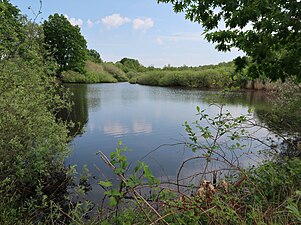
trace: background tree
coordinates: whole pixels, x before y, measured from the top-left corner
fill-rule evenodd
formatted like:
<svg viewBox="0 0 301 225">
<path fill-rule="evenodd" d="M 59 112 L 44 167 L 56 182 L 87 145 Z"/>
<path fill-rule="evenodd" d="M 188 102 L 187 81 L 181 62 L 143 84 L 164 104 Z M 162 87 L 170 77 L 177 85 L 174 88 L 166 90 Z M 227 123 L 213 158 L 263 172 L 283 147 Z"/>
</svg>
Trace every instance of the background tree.
<svg viewBox="0 0 301 225">
<path fill-rule="evenodd" d="M 93 49 L 89 49 L 88 52 L 88 59 L 93 62 L 98 63 L 102 63 L 102 60 L 100 55 L 97 51 Z"/>
<path fill-rule="evenodd" d="M 130 71 L 141 72 L 145 71 L 145 67 L 142 65 L 140 63 L 137 59 L 125 58 L 122 59 L 118 62 L 116 62 L 122 64 L 122 68 L 125 73 L 129 72 Z"/>
<path fill-rule="evenodd" d="M 86 42 L 85 38 L 81 35 L 79 27 L 71 25 L 71 24 L 64 15 L 60 15 L 56 13 L 56 14 L 49 16 L 48 21 L 45 21 L 43 25 L 45 40 L 46 47 L 54 58 L 59 66 L 58 72 L 60 75 L 62 71 L 72 70 L 77 72 L 84 73 L 85 68 L 86 54 Z"/>
<path fill-rule="evenodd" d="M 187 19 L 202 24 L 205 29 L 205 38 L 210 41 L 216 44 L 216 48 L 220 51 L 229 51 L 234 47 L 239 49 L 246 53 L 250 58 L 250 66 L 247 73 L 253 77 L 264 75 L 274 80 L 281 78 L 283 81 L 287 76 L 292 75 L 296 76 L 301 80 L 301 2 L 297 0 L 286 1 L 278 0 L 271 1 L 261 0 L 230 0 L 226 1 L 214 0 L 158 0 L 158 2 L 172 3 L 174 7 L 174 12 L 185 12 Z M 235 60 L 238 69 L 242 69 L 247 65 L 248 61 L 246 57 L 240 57 Z M 224 23 L 224 29 L 219 29 L 219 24 Z"/>
<path fill-rule="evenodd" d="M 4 60 L 13 57 L 24 50 L 23 44 L 26 38 L 25 31 L 24 22 L 25 24 L 25 18 L 20 13 L 19 9 L 15 7 L 7 0 L 2 0 L 4 1 L 0 1 L 0 60 Z"/>
</svg>

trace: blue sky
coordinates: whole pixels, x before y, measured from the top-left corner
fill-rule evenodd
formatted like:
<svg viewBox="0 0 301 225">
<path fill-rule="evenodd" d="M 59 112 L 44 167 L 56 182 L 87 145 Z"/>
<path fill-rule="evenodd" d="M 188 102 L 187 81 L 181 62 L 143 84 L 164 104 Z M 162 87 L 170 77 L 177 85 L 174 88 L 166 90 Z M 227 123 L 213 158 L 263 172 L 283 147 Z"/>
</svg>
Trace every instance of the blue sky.
<svg viewBox="0 0 301 225">
<path fill-rule="evenodd" d="M 187 65 L 192 66 L 214 64 L 225 61 L 230 61 L 242 53 L 235 50 L 228 53 L 219 52 L 214 49 L 214 45 L 206 41 L 202 35 L 203 30 L 201 25 L 193 23 L 185 19 L 184 14 L 175 14 L 172 9 L 172 5 L 168 4 L 157 4 L 157 0 L 53 0 L 43 0 L 42 12 L 37 21 L 40 22 L 48 18 L 50 14 L 58 13 L 66 15 L 71 23 L 79 25 L 82 33 L 88 43 L 88 47 L 97 50 L 101 55 L 103 60 L 116 62 L 125 57 L 137 59 L 145 66 L 150 66 L 161 67 L 169 64 L 175 66 Z M 39 0 L 11 0 L 12 4 L 16 5 L 21 9 L 22 13 L 28 15 L 30 18 L 34 17 L 32 11 L 28 9 L 29 5 L 33 11 L 37 12 L 39 7 Z"/>
</svg>

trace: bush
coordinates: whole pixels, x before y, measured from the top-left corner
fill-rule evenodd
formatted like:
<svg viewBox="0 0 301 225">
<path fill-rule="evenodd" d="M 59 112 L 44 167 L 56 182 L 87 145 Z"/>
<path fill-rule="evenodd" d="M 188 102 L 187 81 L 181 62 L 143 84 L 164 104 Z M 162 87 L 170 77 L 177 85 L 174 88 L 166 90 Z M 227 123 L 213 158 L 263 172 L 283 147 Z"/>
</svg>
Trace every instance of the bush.
<svg viewBox="0 0 301 225">
<path fill-rule="evenodd" d="M 65 70 L 62 74 L 62 78 L 63 82 L 70 83 L 85 83 L 86 81 L 86 77 L 83 75 L 77 72 L 70 70 L 66 71 Z"/>
<path fill-rule="evenodd" d="M 156 71 L 157 72 L 148 72 L 144 73 L 140 76 L 137 79 L 137 83 L 144 85 L 158 86 L 161 78 L 164 75 L 160 72 Z"/>
<path fill-rule="evenodd" d="M 102 72 L 88 71 L 86 75 L 85 83 L 116 83 L 117 81 L 113 76 L 108 73 L 104 71 Z"/>
<path fill-rule="evenodd" d="M 61 98 L 60 89 L 56 84 L 55 80 L 48 76 L 45 72 L 47 68 L 39 61 L 25 61 L 21 59 L 12 59 L 1 62 L 0 69 L 1 76 L 0 85 L 0 154 L 0 223 L 3 224 L 2 218 L 12 219 L 20 217 L 30 209 L 25 204 L 24 199 L 29 201 L 29 195 L 34 199 L 37 195 L 37 187 L 41 187 L 42 192 L 50 194 L 54 192 L 52 185 L 56 182 L 62 183 L 59 177 L 65 178 L 65 173 L 64 160 L 69 152 L 67 145 L 68 139 L 68 135 L 67 127 L 63 122 L 57 121 L 55 114 L 61 109 L 66 107 L 64 100 Z"/>
</svg>

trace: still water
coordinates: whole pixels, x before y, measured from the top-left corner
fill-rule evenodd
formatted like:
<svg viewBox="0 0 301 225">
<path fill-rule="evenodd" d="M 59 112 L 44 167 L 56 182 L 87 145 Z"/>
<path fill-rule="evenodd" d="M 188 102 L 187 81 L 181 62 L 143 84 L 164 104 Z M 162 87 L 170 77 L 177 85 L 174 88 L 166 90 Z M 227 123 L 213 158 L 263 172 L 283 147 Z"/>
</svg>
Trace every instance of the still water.
<svg viewBox="0 0 301 225">
<path fill-rule="evenodd" d="M 208 99 L 217 93 L 217 91 L 211 91 L 144 86 L 125 83 L 115 84 L 76 84 L 68 86 L 74 94 L 73 99 L 75 104 L 73 112 L 69 116 L 75 122 L 80 122 L 84 129 L 82 134 L 76 136 L 70 145 L 72 152 L 65 164 L 76 164 L 80 173 L 82 166 L 87 165 L 94 179 L 91 181 L 94 188 L 90 194 L 91 198 L 96 198 L 98 190 L 96 184 L 98 180 L 103 180 L 112 176 L 112 171 L 104 164 L 96 153 L 101 150 L 108 156 L 117 146 L 117 142 L 121 140 L 124 146 L 128 147 L 126 154 L 130 162 L 145 161 L 150 167 L 156 177 L 174 177 L 182 161 L 193 155 L 191 151 L 181 144 L 187 137 L 183 124 L 186 120 L 189 124 L 198 119 L 196 108 L 198 106 L 211 116 L 215 116 L 220 110 L 216 107 L 210 105 Z M 255 92 L 238 92 L 218 100 L 225 105 L 224 110 L 228 110 L 235 116 L 242 114 L 247 114 L 250 107 L 261 109 L 268 108 L 264 94 Z M 189 173 L 199 167 L 197 162 L 186 168 L 185 173 Z M 242 164 L 248 165 L 255 162 L 245 160 Z"/>
</svg>

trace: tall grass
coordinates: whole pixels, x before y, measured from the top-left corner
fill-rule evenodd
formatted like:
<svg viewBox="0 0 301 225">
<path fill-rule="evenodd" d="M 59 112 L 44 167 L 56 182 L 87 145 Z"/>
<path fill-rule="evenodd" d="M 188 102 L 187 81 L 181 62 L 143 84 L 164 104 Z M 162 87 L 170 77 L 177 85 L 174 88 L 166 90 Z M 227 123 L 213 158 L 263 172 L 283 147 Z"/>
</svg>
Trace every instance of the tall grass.
<svg viewBox="0 0 301 225">
<path fill-rule="evenodd" d="M 133 78 L 136 80 L 131 79 L 132 82 L 135 81 L 140 84 L 158 86 L 178 86 L 182 87 L 205 88 L 222 88 L 227 86 L 232 85 L 231 72 L 221 69 L 214 69 L 198 70 L 196 71 L 188 69 L 188 70 L 173 71 L 167 70 L 161 70 L 149 71 L 144 73 L 140 76 Z"/>
</svg>

